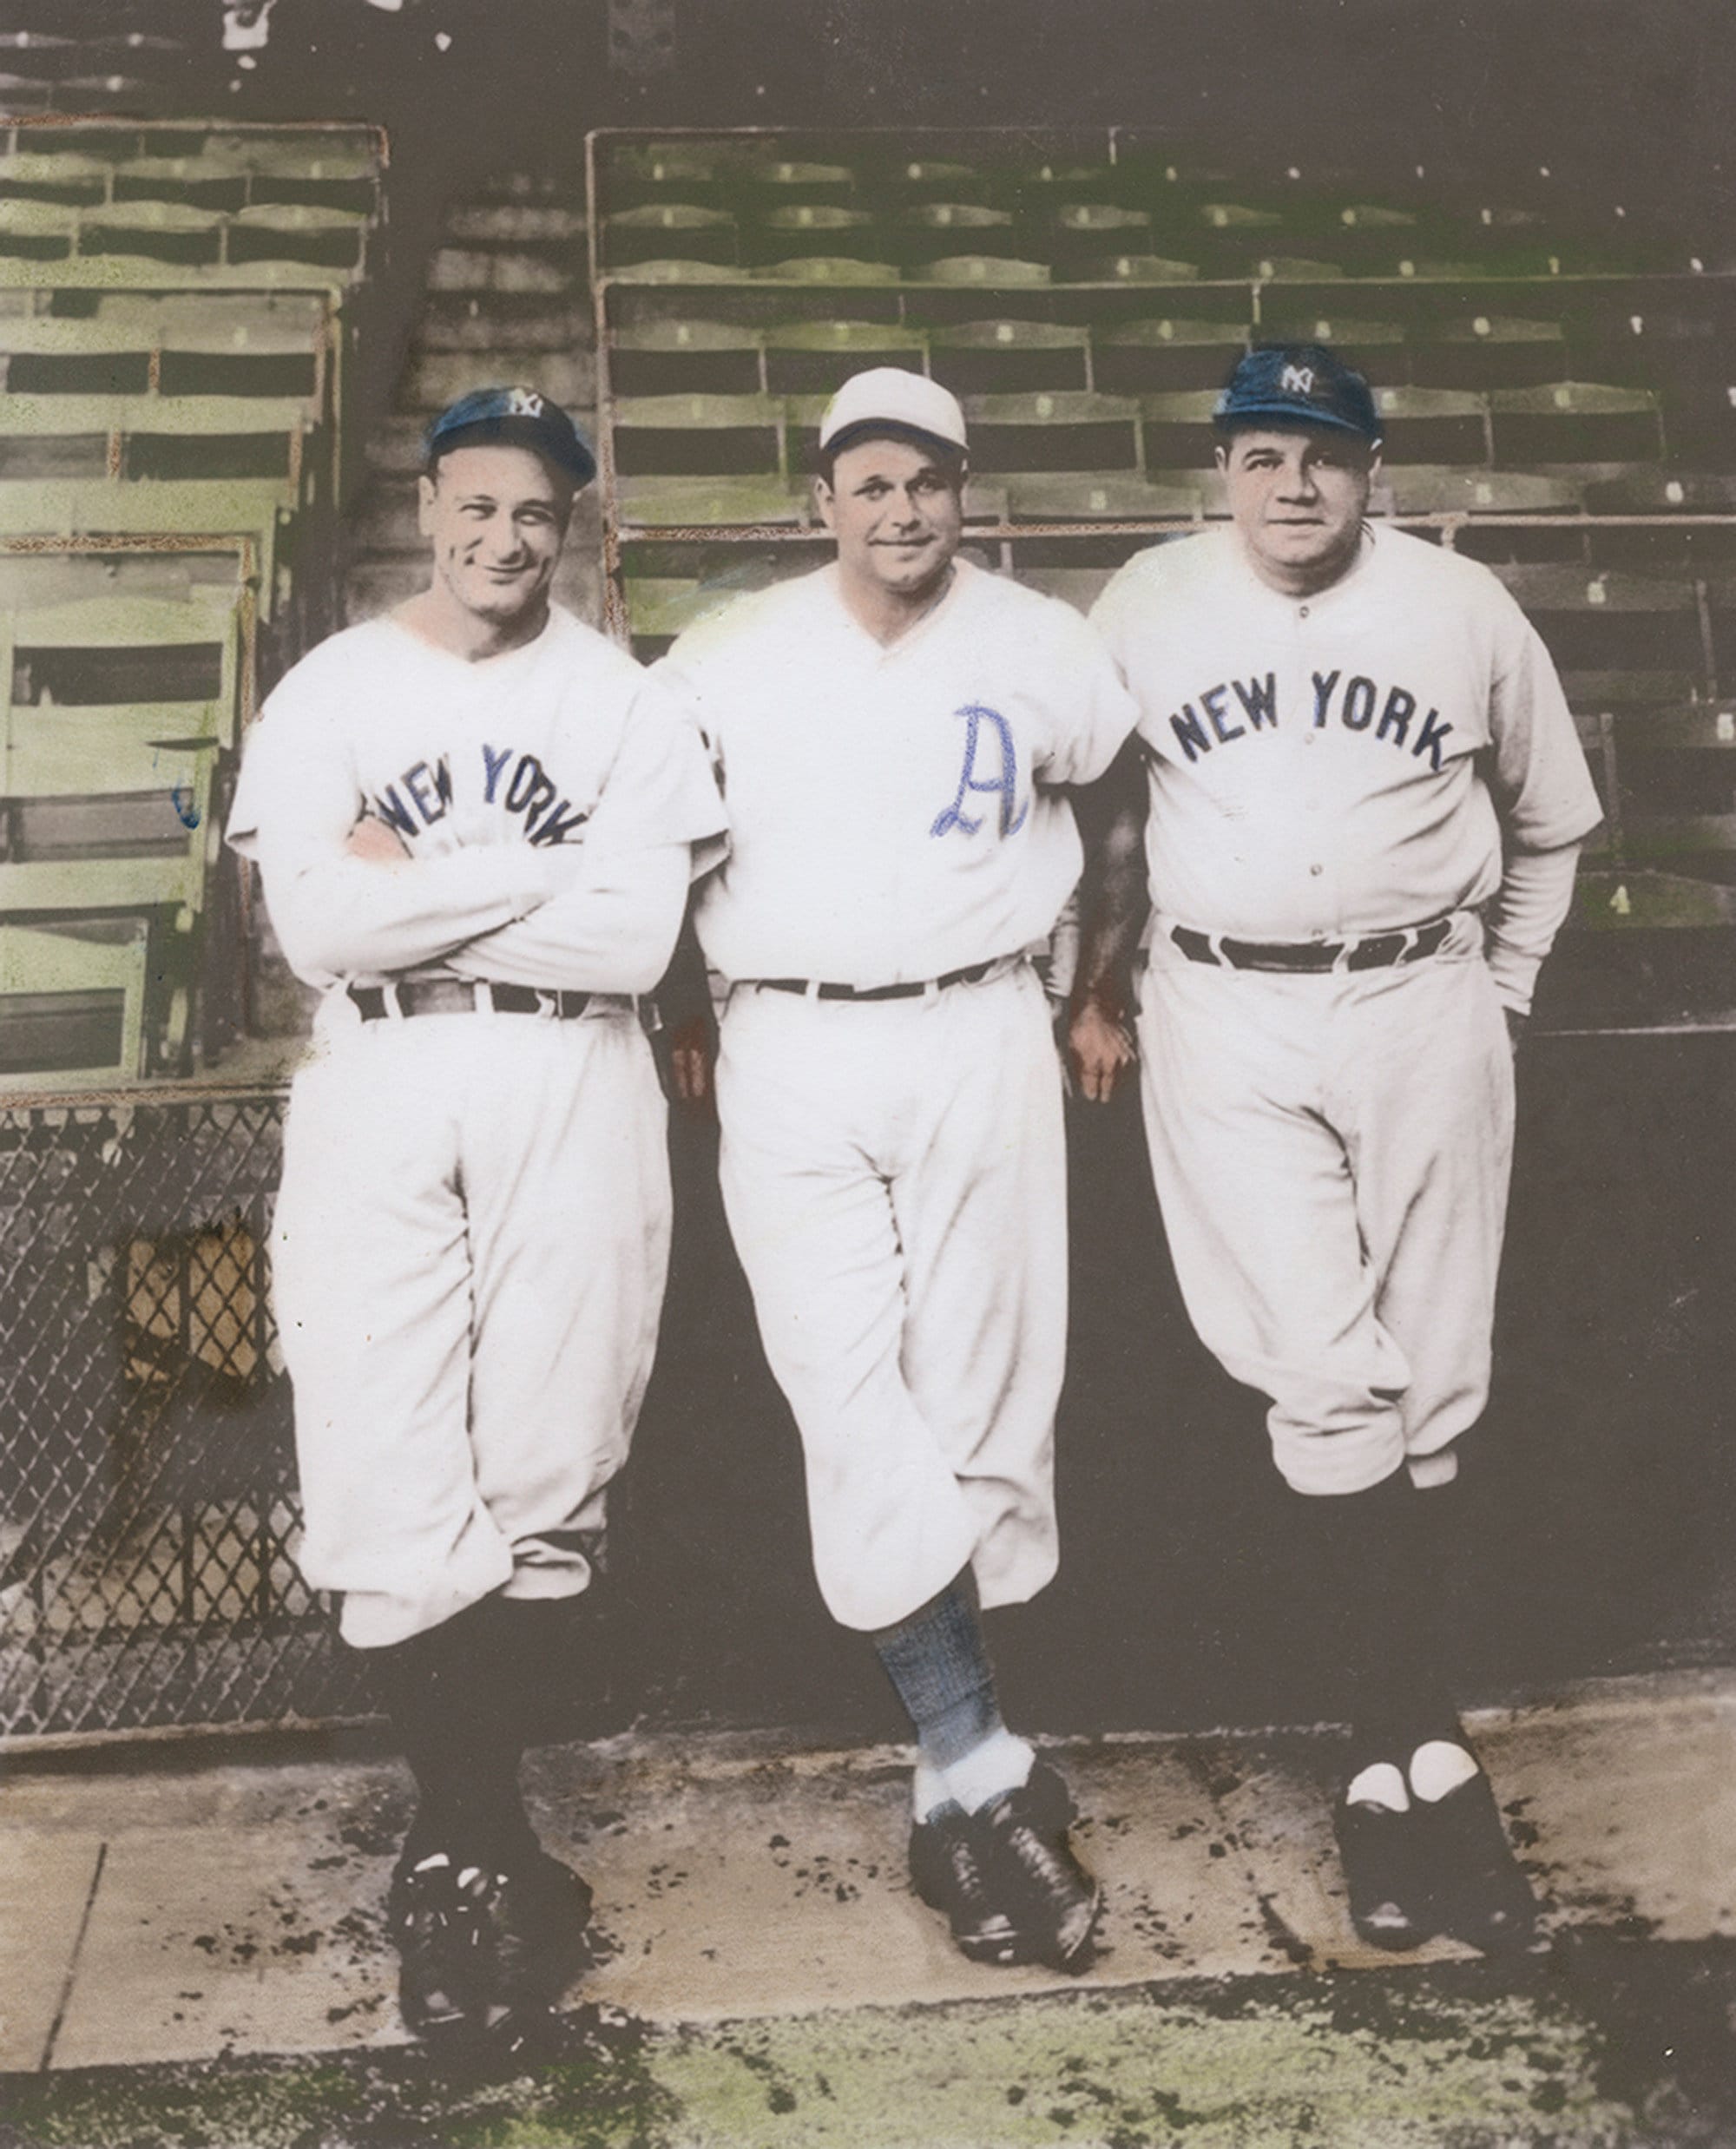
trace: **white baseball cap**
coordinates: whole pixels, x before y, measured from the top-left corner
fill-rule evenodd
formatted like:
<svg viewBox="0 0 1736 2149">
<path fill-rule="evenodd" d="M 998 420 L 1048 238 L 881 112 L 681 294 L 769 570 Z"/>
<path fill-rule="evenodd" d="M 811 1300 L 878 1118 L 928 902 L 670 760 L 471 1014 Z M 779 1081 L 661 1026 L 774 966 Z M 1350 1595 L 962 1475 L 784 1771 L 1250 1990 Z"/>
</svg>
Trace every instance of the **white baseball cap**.
<svg viewBox="0 0 1736 2149">
<path fill-rule="evenodd" d="M 898 367 L 876 367 L 858 372 L 846 380 L 829 404 L 821 420 L 819 445 L 823 451 L 847 444 L 845 437 L 884 429 L 919 433 L 963 452 L 967 444 L 964 417 L 957 397 L 930 378 Z"/>
</svg>

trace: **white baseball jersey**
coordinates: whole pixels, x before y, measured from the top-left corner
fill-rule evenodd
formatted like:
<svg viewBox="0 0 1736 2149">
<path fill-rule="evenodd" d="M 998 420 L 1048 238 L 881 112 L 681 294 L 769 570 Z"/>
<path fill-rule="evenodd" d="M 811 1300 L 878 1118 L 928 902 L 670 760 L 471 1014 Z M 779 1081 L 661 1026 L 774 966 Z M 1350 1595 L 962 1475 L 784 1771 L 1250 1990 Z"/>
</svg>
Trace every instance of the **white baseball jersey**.
<svg viewBox="0 0 1736 2149">
<path fill-rule="evenodd" d="M 524 647 L 471 664 L 387 619 L 342 632 L 311 653 L 273 693 L 247 744 L 229 832 L 260 863 L 273 925 L 298 974 L 324 987 L 319 1052 L 294 1079 L 273 1237 L 273 1296 L 292 1383 L 306 1528 L 298 1558 L 312 1585 L 344 1593 L 343 1633 L 358 1646 L 386 1646 L 435 1625 L 497 1588 L 523 1598 L 573 1594 L 590 1579 L 582 1538 L 602 1525 L 605 1489 L 623 1459 L 652 1362 L 667 1258 L 670 1203 L 662 1101 L 646 1038 L 625 995 L 649 989 L 667 963 L 686 898 L 691 851 L 721 830 L 723 814 L 697 730 L 628 659 L 569 615 L 557 612 Z M 497 1009 L 487 994 L 457 1011 L 365 1019 L 345 984 L 435 977 L 608 995 L 575 1019 Z M 411 856 L 403 866 L 349 858 L 345 843 L 365 808 L 398 830 Z"/>
<path fill-rule="evenodd" d="M 1043 992 L 1021 952 L 1046 939 L 1082 868 L 1071 805 L 1051 788 L 1100 775 L 1131 728 L 1135 709 L 1086 622 L 1060 603 L 957 562 L 953 584 L 932 611 L 887 647 L 847 611 L 833 567 L 752 597 L 681 638 L 667 663 L 711 740 L 731 818 L 731 856 L 699 899 L 699 931 L 710 963 L 733 983 L 723 1020 L 718 1079 L 723 1193 L 767 1354 L 802 1433 L 816 1574 L 834 1617 L 869 1631 L 903 1620 L 970 1565 L 984 1606 L 1026 1600 L 1049 1581 L 1057 1561 L 1051 1447 L 1066 1337 L 1065 1185 L 1058 1068 Z M 804 996 L 753 982 L 795 979 L 871 988 L 929 980 L 930 990 L 872 1002 Z M 931 982 L 985 963 L 988 976 L 942 988 Z"/>
<path fill-rule="evenodd" d="M 624 992 L 649 989 L 667 956 L 648 939 L 611 866 L 642 874 L 648 853 L 715 838 L 724 818 L 700 744 L 689 722 L 641 668 L 593 630 L 556 607 L 542 634 L 523 647 L 472 664 L 386 617 L 334 634 L 299 663 L 271 694 L 249 739 L 228 827 L 229 841 L 262 866 L 273 923 L 293 968 L 316 985 L 398 976 L 470 976 L 510 983 Z M 423 872 L 402 876 L 342 857 L 343 838 L 365 809 L 396 830 Z M 467 926 L 471 945 L 452 950 Z"/>
<path fill-rule="evenodd" d="M 1295 943 L 1384 931 L 1490 903 L 1503 885 L 1503 852 L 1542 853 L 1577 842 L 1601 819 L 1601 809 L 1548 651 L 1516 603 L 1486 567 L 1395 529 L 1369 526 L 1352 569 L 1326 590 L 1300 598 L 1275 592 L 1252 570 L 1233 527 L 1141 553 L 1112 580 L 1092 614 L 1140 700 L 1150 785 L 1149 885 L 1160 917 L 1242 939 Z M 1511 950 L 1516 969 L 1535 970 L 1548 943 Z"/>
<path fill-rule="evenodd" d="M 1099 776 L 1131 726 L 1133 708 L 1098 641 L 1070 608 L 959 561 L 952 587 L 928 617 L 884 647 L 845 608 L 832 567 L 757 594 L 682 635 L 666 661 L 713 744 L 732 818 L 731 855 L 701 891 L 697 924 L 708 962 L 727 980 L 796 976 L 865 986 L 924 979 L 1030 946 L 1046 938 L 1081 871 L 1081 847 L 1069 804 L 1053 789 Z"/>
</svg>

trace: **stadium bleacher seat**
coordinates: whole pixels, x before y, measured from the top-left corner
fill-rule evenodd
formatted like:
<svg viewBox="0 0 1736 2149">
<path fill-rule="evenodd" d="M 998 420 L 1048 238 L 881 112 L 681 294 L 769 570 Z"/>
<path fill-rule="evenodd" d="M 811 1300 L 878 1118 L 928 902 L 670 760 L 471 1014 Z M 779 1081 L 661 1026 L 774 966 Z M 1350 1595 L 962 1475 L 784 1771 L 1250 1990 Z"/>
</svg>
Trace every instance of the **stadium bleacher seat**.
<svg viewBox="0 0 1736 2149">
<path fill-rule="evenodd" d="M 1491 390 L 1489 399 L 1495 461 L 1515 469 L 1555 463 L 1655 463 L 1663 450 L 1658 398 L 1645 391 L 1583 383 L 1557 382 L 1533 388 Z"/>
<path fill-rule="evenodd" d="M 1027 394 L 992 394 L 963 398 L 975 468 L 1003 476 L 1031 471 L 1132 470 L 1139 466 L 1139 404 L 1134 399 L 1082 391 Z"/>
<path fill-rule="evenodd" d="M 1384 428 L 1383 456 L 1387 462 L 1449 463 L 1476 465 L 1489 462 L 1489 415 L 1487 399 L 1459 390 L 1377 386 L 1375 402 Z"/>
<path fill-rule="evenodd" d="M 613 392 L 628 398 L 690 392 L 729 395 L 755 394 L 761 391 L 761 338 L 757 330 L 702 319 L 681 319 L 644 322 L 618 329 L 610 339 L 608 363 Z"/>
<path fill-rule="evenodd" d="M 752 527 L 793 525 L 804 521 L 803 502 L 787 483 L 761 476 L 623 476 L 616 488 L 621 522 L 654 529 Z"/>
<path fill-rule="evenodd" d="M 774 472 L 784 467 L 782 411 L 775 399 L 756 396 L 692 395 L 622 399 L 614 413 L 616 466 L 623 476 L 712 476 Z"/>
<path fill-rule="evenodd" d="M 1587 570 L 1568 566 L 1520 565 L 1495 569 L 1549 646 L 1571 702 L 1579 709 L 1686 703 L 1704 691 L 1706 665 L 1695 584 L 1687 579 Z"/>
<path fill-rule="evenodd" d="M 1020 258 L 1022 236 L 1012 213 L 978 203 L 924 201 L 902 211 L 891 220 L 888 236 L 894 259 L 917 266 L 962 255 Z"/>
<path fill-rule="evenodd" d="M 1566 339 L 1560 321 L 1479 314 L 1414 328 L 1410 337 L 1410 378 L 1414 384 L 1470 391 L 1534 387 L 1565 378 Z"/>
<path fill-rule="evenodd" d="M 1022 475 L 1008 481 L 1009 511 L 1014 522 L 1088 525 L 1105 522 L 1194 520 L 1200 515 L 1207 487 L 1203 475 L 1197 484 L 1158 483 L 1124 471 Z"/>
<path fill-rule="evenodd" d="M 95 917 L 25 923 L 0 920 L 0 1090 L 52 1088 L 135 1081 L 141 1072 L 150 929 L 144 918 Z"/>
<path fill-rule="evenodd" d="M 865 212 L 827 203 L 806 203 L 780 207 L 744 222 L 740 237 L 745 259 L 752 265 L 786 262 L 809 257 L 877 261 L 884 258 L 885 243 L 878 220 Z"/>
<path fill-rule="evenodd" d="M 894 365 L 921 372 L 925 367 L 926 344 L 921 333 L 891 324 L 856 319 L 822 319 L 775 323 L 765 333 L 766 385 L 773 395 L 830 394 L 853 371 L 873 366 Z"/>
<path fill-rule="evenodd" d="M 930 336 L 930 365 L 936 377 L 958 395 L 1085 390 L 1089 384 L 1090 332 L 1082 327 L 1013 319 L 963 323 L 934 328 Z"/>
<path fill-rule="evenodd" d="M 724 210 L 691 203 L 663 202 L 621 211 L 607 217 L 602 226 L 602 262 L 611 272 L 654 260 L 677 260 L 715 266 L 735 266 L 740 256 L 735 215 Z"/>
<path fill-rule="evenodd" d="M 1185 318 L 1141 319 L 1102 329 L 1093 337 L 1094 384 L 1106 392 L 1138 394 L 1197 391 L 1220 386 L 1249 345 L 1251 329 L 1230 322 Z"/>
</svg>

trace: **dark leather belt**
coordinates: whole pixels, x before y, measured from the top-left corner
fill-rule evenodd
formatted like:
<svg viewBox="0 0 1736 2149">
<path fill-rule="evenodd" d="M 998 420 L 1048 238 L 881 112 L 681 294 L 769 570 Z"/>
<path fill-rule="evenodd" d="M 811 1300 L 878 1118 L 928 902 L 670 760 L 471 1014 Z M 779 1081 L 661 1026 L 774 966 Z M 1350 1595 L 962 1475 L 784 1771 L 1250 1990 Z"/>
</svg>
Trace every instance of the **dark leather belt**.
<svg viewBox="0 0 1736 2149">
<path fill-rule="evenodd" d="M 347 994 L 365 1022 L 388 1019 L 394 1011 L 402 1017 L 474 1012 L 481 1006 L 490 1005 L 495 1012 L 545 1015 L 562 1020 L 577 1019 L 600 996 L 585 991 L 547 990 L 510 984 L 438 979 L 404 982 L 391 986 L 348 986 Z"/>
<path fill-rule="evenodd" d="M 815 997 L 823 1000 L 874 1002 L 916 997 L 957 984 L 979 982 L 996 968 L 1000 957 L 952 970 L 932 980 L 864 988 L 841 982 L 817 982 L 794 978 L 767 978 L 753 981 L 764 989 Z"/>
<path fill-rule="evenodd" d="M 1450 933 L 1452 919 L 1450 915 L 1413 927 L 1345 941 L 1293 943 L 1260 943 L 1209 935 L 1180 924 L 1171 927 L 1170 939 L 1188 959 L 1197 963 L 1246 969 L 1304 974 L 1329 972 L 1341 968 L 1349 971 L 1370 970 L 1420 960 L 1437 951 Z"/>
</svg>

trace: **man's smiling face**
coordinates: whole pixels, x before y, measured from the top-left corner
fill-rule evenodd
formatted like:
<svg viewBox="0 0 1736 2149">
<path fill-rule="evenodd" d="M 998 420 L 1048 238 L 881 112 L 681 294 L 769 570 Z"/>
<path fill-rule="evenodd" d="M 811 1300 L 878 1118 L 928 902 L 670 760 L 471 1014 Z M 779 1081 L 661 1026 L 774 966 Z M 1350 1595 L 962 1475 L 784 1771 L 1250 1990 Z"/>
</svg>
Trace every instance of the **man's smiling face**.
<svg viewBox="0 0 1736 2149">
<path fill-rule="evenodd" d="M 845 581 L 894 598 L 917 600 L 926 596 L 946 572 L 958 548 L 963 530 L 962 481 L 959 471 L 937 452 L 908 439 L 887 437 L 860 440 L 836 456 L 831 481 L 817 480 L 816 493 L 822 518 L 837 540 L 839 570 Z"/>
<path fill-rule="evenodd" d="M 442 456 L 434 472 L 420 479 L 419 527 L 432 543 L 436 581 L 463 612 L 498 627 L 506 627 L 545 603 L 561 553 L 571 503 L 571 490 L 536 453 L 521 446 L 493 443 L 460 446 Z"/>
</svg>

